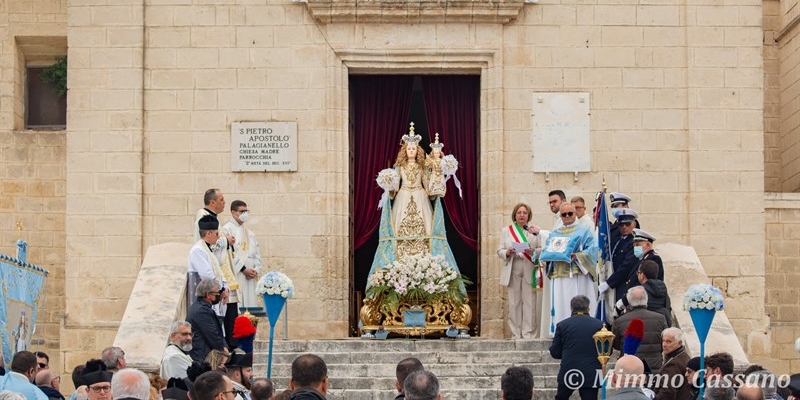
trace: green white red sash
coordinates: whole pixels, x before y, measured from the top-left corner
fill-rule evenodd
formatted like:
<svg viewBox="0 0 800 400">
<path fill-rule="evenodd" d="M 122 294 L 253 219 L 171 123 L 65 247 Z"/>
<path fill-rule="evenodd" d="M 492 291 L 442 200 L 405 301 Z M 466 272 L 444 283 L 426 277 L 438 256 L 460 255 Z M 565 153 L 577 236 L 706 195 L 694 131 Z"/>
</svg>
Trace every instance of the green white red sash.
<svg viewBox="0 0 800 400">
<path fill-rule="evenodd" d="M 523 256 L 529 261 L 534 262 L 534 267 L 532 275 L 532 287 L 535 289 L 543 289 L 543 275 L 542 270 L 536 261 L 535 263 L 529 254 L 523 252 Z M 509 231 L 512 238 L 518 243 L 528 243 L 527 237 L 521 227 L 515 222 L 509 226 Z"/>
</svg>

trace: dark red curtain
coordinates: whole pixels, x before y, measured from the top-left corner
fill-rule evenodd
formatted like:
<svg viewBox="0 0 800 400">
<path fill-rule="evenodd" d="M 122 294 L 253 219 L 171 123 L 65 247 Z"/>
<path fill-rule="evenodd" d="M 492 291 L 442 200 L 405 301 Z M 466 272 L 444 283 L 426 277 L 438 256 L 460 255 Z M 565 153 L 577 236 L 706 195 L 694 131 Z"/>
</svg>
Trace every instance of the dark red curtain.
<svg viewBox="0 0 800 400">
<path fill-rule="evenodd" d="M 349 78 L 353 114 L 353 147 L 355 156 L 353 176 L 354 196 L 352 216 L 354 216 L 354 250 L 365 244 L 378 227 L 380 219 L 380 212 L 377 208 L 382 192 L 374 180 L 380 170 L 393 166 L 398 151 L 401 138 L 408 130 L 408 117 L 410 109 L 413 77 L 388 75 L 374 76 L 362 76 L 354 75 Z"/>
<path fill-rule="evenodd" d="M 477 191 L 478 153 L 478 101 L 480 80 L 478 76 L 422 76 L 422 83 L 430 140 L 434 141 L 434 134 L 438 132 L 440 140 L 445 145 L 444 154 L 453 154 L 459 162 L 460 167 L 455 175 L 460 179 L 464 195 L 463 199 L 458 197 L 458 193 L 451 180 L 448 184 L 448 192 L 444 199 L 444 204 L 459 236 L 472 249 L 477 251 L 478 226 L 478 195 Z"/>
</svg>

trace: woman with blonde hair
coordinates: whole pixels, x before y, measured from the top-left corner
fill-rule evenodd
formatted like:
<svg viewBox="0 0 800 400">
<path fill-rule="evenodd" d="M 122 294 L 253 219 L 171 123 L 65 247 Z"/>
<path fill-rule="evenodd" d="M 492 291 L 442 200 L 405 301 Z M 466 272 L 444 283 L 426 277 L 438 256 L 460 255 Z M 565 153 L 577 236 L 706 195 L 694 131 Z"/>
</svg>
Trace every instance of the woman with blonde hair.
<svg viewBox="0 0 800 400">
<path fill-rule="evenodd" d="M 213 370 L 220 370 L 224 371 L 226 369 L 224 365 L 228 360 L 230 356 L 228 353 L 218 350 L 214 349 L 207 355 L 204 361 L 210 365 Z"/>
<path fill-rule="evenodd" d="M 537 303 L 534 290 L 538 288 L 540 278 L 539 269 L 534 265 L 535 255 L 535 250 L 539 245 L 539 237 L 528 231 L 528 225 L 531 219 L 531 209 L 526 203 L 518 203 L 513 209 L 511 216 L 512 223 L 501 231 L 500 242 L 496 252 L 499 258 L 504 260 L 500 275 L 500 284 L 507 287 L 508 293 L 508 313 L 507 322 L 512 335 L 512 339 L 527 339 L 538 338 L 540 334 L 539 329 L 540 310 Z"/>
</svg>

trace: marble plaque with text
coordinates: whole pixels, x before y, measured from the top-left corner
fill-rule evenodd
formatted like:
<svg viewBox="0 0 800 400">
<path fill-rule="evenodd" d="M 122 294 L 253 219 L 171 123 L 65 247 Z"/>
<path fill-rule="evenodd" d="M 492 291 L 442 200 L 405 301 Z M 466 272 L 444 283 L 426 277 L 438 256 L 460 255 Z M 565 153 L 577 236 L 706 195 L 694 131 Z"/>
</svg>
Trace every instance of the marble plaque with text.
<svg viewBox="0 0 800 400">
<path fill-rule="evenodd" d="M 278 171 L 297 171 L 297 122 L 233 122 L 231 126 L 231 162 L 233 172 Z"/>
</svg>

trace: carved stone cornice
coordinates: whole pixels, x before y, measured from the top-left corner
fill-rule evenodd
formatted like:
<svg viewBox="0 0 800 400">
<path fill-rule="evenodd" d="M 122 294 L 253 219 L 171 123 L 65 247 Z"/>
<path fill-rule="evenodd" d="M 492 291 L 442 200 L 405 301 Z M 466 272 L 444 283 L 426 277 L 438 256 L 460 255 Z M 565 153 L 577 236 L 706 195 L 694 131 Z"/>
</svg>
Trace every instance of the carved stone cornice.
<svg viewBox="0 0 800 400">
<path fill-rule="evenodd" d="M 379 0 L 305 0 L 313 18 L 320 23 L 352 23 L 356 22 L 389 23 L 437 23 L 448 22 L 505 24 L 517 18 L 524 4 L 524 0 Z"/>
</svg>

